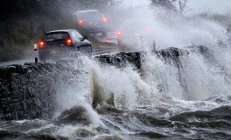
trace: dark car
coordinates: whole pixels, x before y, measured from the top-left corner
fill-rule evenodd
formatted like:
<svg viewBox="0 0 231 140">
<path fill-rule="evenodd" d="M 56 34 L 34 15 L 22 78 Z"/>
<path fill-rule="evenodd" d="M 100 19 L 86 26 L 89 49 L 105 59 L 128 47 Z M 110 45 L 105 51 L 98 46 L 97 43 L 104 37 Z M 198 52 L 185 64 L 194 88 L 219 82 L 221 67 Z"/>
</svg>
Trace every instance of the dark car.
<svg viewBox="0 0 231 140">
<path fill-rule="evenodd" d="M 77 12 L 73 13 L 74 19 L 77 23 L 80 27 L 81 26 L 88 31 L 88 32 L 93 34 L 102 33 L 103 36 L 106 36 L 107 34 L 107 18 L 98 10 L 82 10 L 80 11 L 75 11 Z"/>
<path fill-rule="evenodd" d="M 69 57 L 73 54 L 75 53 L 75 54 L 79 53 L 89 55 L 87 56 L 91 56 L 92 52 L 92 46 L 90 42 L 88 41 L 86 36 L 82 36 L 79 32 L 73 29 L 68 29 L 64 30 L 56 30 L 47 32 L 44 36 L 39 43 L 38 51 L 39 59 L 44 62 L 45 60 L 50 59 L 54 59 L 65 58 Z"/>
<path fill-rule="evenodd" d="M 152 21 L 145 19 L 131 19 L 123 22 L 117 30 L 116 34 L 117 38 L 118 45 L 119 47 L 119 51 L 124 52 L 143 51 L 149 51 L 153 48 L 150 48 L 154 45 L 153 43 L 154 41 L 153 36 L 154 34 L 152 26 L 153 27 Z"/>
</svg>

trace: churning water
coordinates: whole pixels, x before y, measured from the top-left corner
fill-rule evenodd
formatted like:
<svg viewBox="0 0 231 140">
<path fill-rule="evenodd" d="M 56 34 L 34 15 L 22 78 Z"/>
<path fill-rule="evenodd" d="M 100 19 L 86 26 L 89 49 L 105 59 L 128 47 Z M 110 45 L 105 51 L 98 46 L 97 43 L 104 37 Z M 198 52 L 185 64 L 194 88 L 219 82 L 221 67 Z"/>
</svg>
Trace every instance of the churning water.
<svg viewBox="0 0 231 140">
<path fill-rule="evenodd" d="M 190 53 L 179 57 L 178 65 L 170 58 L 165 58 L 157 57 L 155 53 L 149 53 L 142 56 L 142 65 L 139 71 L 131 65 L 121 68 L 99 63 L 93 60 L 86 58 L 80 58 L 70 64 L 61 64 L 70 68 L 75 72 L 67 74 L 64 70 L 58 79 L 53 81 L 57 91 L 57 99 L 59 103 L 56 115 L 50 120 L 41 120 L 1 121 L 0 126 L 1 138 L 5 140 L 17 139 L 21 140 L 26 139 L 34 140 L 41 139 L 45 140 L 56 139 L 66 139 L 75 140 L 79 139 L 94 140 L 129 140 L 170 139 L 227 139 L 231 138 L 231 103 L 230 60 L 231 47 L 227 44 L 220 45 L 207 46 L 206 53 L 202 53 L 192 47 L 184 48 Z M 69 82 L 61 80 L 65 75 Z"/>
</svg>

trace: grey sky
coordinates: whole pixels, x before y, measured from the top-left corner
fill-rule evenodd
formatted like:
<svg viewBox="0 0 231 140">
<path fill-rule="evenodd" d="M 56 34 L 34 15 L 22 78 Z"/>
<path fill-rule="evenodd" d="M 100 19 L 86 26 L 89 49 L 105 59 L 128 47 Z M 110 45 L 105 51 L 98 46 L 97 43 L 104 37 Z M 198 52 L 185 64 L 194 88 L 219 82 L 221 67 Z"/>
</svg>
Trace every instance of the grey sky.
<svg viewBox="0 0 231 140">
<path fill-rule="evenodd" d="M 201 12 L 208 11 L 216 13 L 220 13 L 229 12 L 231 11 L 231 0 L 188 0 L 188 6 L 190 10 L 190 11 L 197 12 Z"/>
<path fill-rule="evenodd" d="M 224 12 L 228 13 L 227 12 L 231 13 L 231 0 L 188 0 L 187 6 L 187 13 L 204 12 L 225 13 Z M 121 0 L 122 5 L 120 6 L 125 7 L 132 7 L 149 5 L 151 1 L 149 0 Z M 176 3 L 175 3 L 176 5 L 178 4 Z"/>
</svg>

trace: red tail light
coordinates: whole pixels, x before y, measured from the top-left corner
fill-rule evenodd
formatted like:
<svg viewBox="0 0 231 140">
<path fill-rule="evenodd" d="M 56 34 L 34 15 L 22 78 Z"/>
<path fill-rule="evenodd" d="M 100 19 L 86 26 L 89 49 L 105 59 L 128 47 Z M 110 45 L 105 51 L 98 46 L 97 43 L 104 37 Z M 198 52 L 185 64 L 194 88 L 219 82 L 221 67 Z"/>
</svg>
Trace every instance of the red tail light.
<svg viewBox="0 0 231 140">
<path fill-rule="evenodd" d="M 107 18 L 105 17 L 104 16 L 102 20 L 104 24 L 105 23 L 107 22 Z"/>
<path fill-rule="evenodd" d="M 39 43 L 39 47 L 42 48 L 44 48 L 45 44 L 45 42 L 44 41 L 40 41 Z"/>
<path fill-rule="evenodd" d="M 147 28 L 146 31 L 150 33 L 152 31 L 151 28 Z"/>
<path fill-rule="evenodd" d="M 117 37 L 119 37 L 123 34 L 122 33 L 121 31 L 117 31 L 116 34 Z"/>
<path fill-rule="evenodd" d="M 71 46 L 72 44 L 72 40 L 70 39 L 68 39 L 66 40 L 67 46 Z"/>
<path fill-rule="evenodd" d="M 83 25 L 84 24 L 83 20 L 78 20 L 79 25 Z"/>
<path fill-rule="evenodd" d="M 104 40 L 106 43 L 109 43 L 109 38 L 107 37 L 105 37 Z"/>
</svg>

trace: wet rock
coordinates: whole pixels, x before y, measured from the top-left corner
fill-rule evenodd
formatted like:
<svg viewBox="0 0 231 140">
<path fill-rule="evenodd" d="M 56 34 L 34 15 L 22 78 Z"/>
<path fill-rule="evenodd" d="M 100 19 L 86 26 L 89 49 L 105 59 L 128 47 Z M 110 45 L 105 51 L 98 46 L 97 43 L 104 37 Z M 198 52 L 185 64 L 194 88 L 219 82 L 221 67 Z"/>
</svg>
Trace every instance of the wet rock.
<svg viewBox="0 0 231 140">
<path fill-rule="evenodd" d="M 23 74 L 27 73 L 27 68 L 24 68 L 20 65 L 15 65 L 17 64 L 8 66 L 8 68 L 7 68 L 10 73 L 14 73 Z"/>
<path fill-rule="evenodd" d="M 124 140 L 126 139 L 121 136 L 114 134 L 116 135 L 107 135 L 103 134 L 105 135 L 99 135 L 95 137 L 94 136 L 94 140 Z"/>
<path fill-rule="evenodd" d="M 194 46 L 190 46 L 186 48 L 190 49 L 191 52 L 197 52 L 201 54 L 205 54 L 208 53 L 208 48 L 207 47 L 202 45 L 198 46 L 192 45 Z"/>
<path fill-rule="evenodd" d="M 172 47 L 171 47 L 167 49 L 163 49 L 159 51 L 157 51 L 157 54 L 162 57 L 166 58 L 170 58 L 174 59 L 180 57 L 178 56 L 188 55 L 189 53 L 187 50 L 183 49 L 176 48 Z"/>
<path fill-rule="evenodd" d="M 89 125 L 91 124 L 91 120 L 87 111 L 83 106 L 76 106 L 68 110 L 65 110 L 60 116 L 55 119 L 54 123 L 59 124 L 57 125 L 66 124 L 70 124 L 74 125 L 78 124 Z"/>
<path fill-rule="evenodd" d="M 41 118 L 41 116 L 47 116 L 52 117 L 52 112 L 48 112 L 44 110 L 49 110 L 49 108 L 54 108 L 55 103 L 54 100 L 51 100 L 54 95 L 48 95 L 50 88 L 45 88 L 49 86 L 50 79 L 46 78 L 48 73 L 46 69 L 42 64 L 28 64 L 24 65 L 10 65 L 5 67 L 1 67 L 0 70 L 0 110 L 1 108 L 0 117 L 1 120 L 8 120 L 17 119 L 15 120 L 28 119 Z M 41 80 L 44 83 L 39 84 Z M 47 103 L 54 103 L 52 104 L 45 104 Z M 47 86 L 42 87 L 46 84 Z"/>
<path fill-rule="evenodd" d="M 120 68 L 125 66 L 129 64 L 131 64 L 135 66 L 136 68 L 140 69 L 141 65 L 140 60 L 141 62 L 141 57 L 142 53 L 138 52 L 133 52 L 129 53 L 120 53 L 113 55 L 102 55 L 95 57 L 95 59 L 102 63 L 108 64 L 116 66 Z"/>
<path fill-rule="evenodd" d="M 10 74 L 11 74 L 7 67 L 0 67 L 0 78 L 2 79 L 6 79 L 10 78 Z"/>
</svg>

